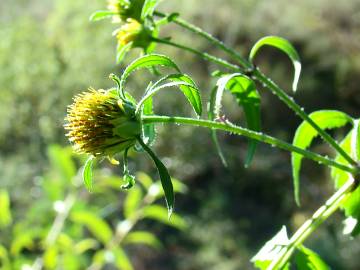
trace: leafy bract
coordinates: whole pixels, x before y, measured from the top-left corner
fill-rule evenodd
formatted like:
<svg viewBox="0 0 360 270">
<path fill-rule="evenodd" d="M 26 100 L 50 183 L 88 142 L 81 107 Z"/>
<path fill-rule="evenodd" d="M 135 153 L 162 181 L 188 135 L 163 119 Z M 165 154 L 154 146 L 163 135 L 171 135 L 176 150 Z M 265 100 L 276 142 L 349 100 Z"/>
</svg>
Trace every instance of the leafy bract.
<svg viewBox="0 0 360 270">
<path fill-rule="evenodd" d="M 89 192 L 92 192 L 93 190 L 93 174 L 92 169 L 95 158 L 91 156 L 91 157 L 88 158 L 84 166 L 83 173 L 82 172 L 83 179 L 85 186 Z"/>
<path fill-rule="evenodd" d="M 143 217 L 153 219 L 161 222 L 165 224 L 176 228 L 182 230 L 186 228 L 187 227 L 186 223 L 183 218 L 178 215 L 174 213 L 172 215 L 170 219 L 168 218 L 168 214 L 167 210 L 163 207 L 156 205 L 150 205 L 152 206 L 148 206 L 143 209 Z"/>
<path fill-rule="evenodd" d="M 250 62 L 253 62 L 254 58 L 261 47 L 265 46 L 265 45 L 274 47 L 279 49 L 285 53 L 287 54 L 287 55 L 291 60 L 294 67 L 295 72 L 294 75 L 293 83 L 292 87 L 293 91 L 296 91 L 299 79 L 300 78 L 301 68 L 300 58 L 296 50 L 291 43 L 287 40 L 283 38 L 276 36 L 266 36 L 257 41 L 252 48 L 250 52 L 249 58 Z"/>
<path fill-rule="evenodd" d="M 340 111 L 332 110 L 321 110 L 312 113 L 308 116 L 322 129 L 332 129 L 342 127 L 348 123 L 352 123 L 351 117 L 344 113 Z M 293 145 L 300 148 L 305 149 L 309 147 L 314 138 L 318 136 L 318 132 L 308 123 L 304 121 L 297 129 L 293 141 Z M 303 157 L 302 155 L 292 152 L 292 170 L 294 186 L 294 192 L 295 200 L 299 206 L 300 204 L 300 195 L 299 184 L 300 186 L 299 174 Z"/>
<path fill-rule="evenodd" d="M 149 54 L 136 59 L 130 64 L 127 67 L 124 71 L 121 77 L 120 81 L 119 92 L 123 92 L 124 87 L 126 80 L 131 73 L 138 69 L 143 68 L 149 68 L 159 66 L 165 66 L 173 68 L 179 72 L 180 72 L 180 70 L 176 64 L 168 57 L 163 55 L 155 54 Z"/>
<path fill-rule="evenodd" d="M 117 12 L 106 10 L 98 10 L 100 11 L 96 11 L 90 15 L 89 20 L 90 21 L 97 21 L 111 17 L 117 14 L 115 13 Z"/>
<path fill-rule="evenodd" d="M 297 268 L 297 269 L 306 270 L 330 270 L 330 267 L 322 260 L 318 254 L 311 250 L 303 246 L 298 248 L 298 251 L 295 257 L 295 261 Z"/>
<path fill-rule="evenodd" d="M 141 18 L 142 20 L 146 18 L 148 16 L 152 16 L 153 13 L 157 4 L 161 1 L 159 0 L 145 0 L 142 10 L 141 14 Z"/>
<path fill-rule="evenodd" d="M 162 246 L 162 245 L 158 238 L 153 234 L 146 231 L 133 231 L 135 232 L 131 232 L 125 237 L 124 242 L 126 244 L 142 244 L 147 245 L 156 249 L 160 249 Z"/>
<path fill-rule="evenodd" d="M 111 240 L 113 236 L 112 231 L 108 224 L 103 220 L 92 212 L 83 210 L 85 211 L 78 211 L 71 214 L 71 220 L 77 223 L 84 225 L 92 234 L 95 238 L 101 242 L 101 243 L 106 244 Z"/>
<path fill-rule="evenodd" d="M 256 131 L 260 131 L 261 125 L 260 100 L 260 96 L 257 90 L 254 82 L 248 77 L 240 73 L 236 73 L 223 76 L 218 80 L 216 93 L 213 94 L 210 102 L 210 106 L 209 111 L 214 111 L 209 114 L 211 121 L 215 118 L 221 118 L 220 112 L 223 93 L 225 89 L 229 90 L 236 99 L 238 105 L 242 107 L 244 111 L 247 125 L 249 129 Z M 247 155 L 245 162 L 245 166 L 248 167 L 251 162 L 255 152 L 257 144 L 257 141 L 253 140 L 249 140 L 249 147 Z M 217 143 L 217 139 L 215 139 L 215 143 Z"/>
</svg>

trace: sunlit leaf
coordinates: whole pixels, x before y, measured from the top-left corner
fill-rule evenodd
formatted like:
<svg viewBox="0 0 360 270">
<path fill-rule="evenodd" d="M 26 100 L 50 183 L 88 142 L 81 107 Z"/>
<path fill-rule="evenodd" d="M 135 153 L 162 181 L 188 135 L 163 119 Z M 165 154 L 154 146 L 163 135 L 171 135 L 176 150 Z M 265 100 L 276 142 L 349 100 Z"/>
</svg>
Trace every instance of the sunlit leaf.
<svg viewBox="0 0 360 270">
<path fill-rule="evenodd" d="M 75 244 L 74 249 L 77 254 L 81 254 L 91 249 L 93 249 L 95 250 L 99 245 L 97 241 L 93 239 L 89 238 L 88 238 L 80 240 L 78 243 Z"/>
<path fill-rule="evenodd" d="M 0 266 L 2 266 L 2 269 L 6 270 L 10 270 L 11 268 L 11 266 L 9 256 L 6 248 L 0 244 Z"/>
<path fill-rule="evenodd" d="M 159 0 L 145 0 L 142 10 L 141 15 L 141 19 L 143 20 L 148 16 L 152 16 L 153 13 L 157 4 L 161 1 Z"/>
<path fill-rule="evenodd" d="M 134 269 L 130 260 L 127 255 L 122 248 L 118 247 L 116 247 L 112 249 L 112 252 L 115 258 L 115 262 L 113 263 L 119 268 L 117 269 L 126 270 L 132 270 Z"/>
<path fill-rule="evenodd" d="M 154 234 L 144 231 L 133 231 L 135 232 L 131 232 L 125 237 L 124 242 L 126 244 L 142 244 L 147 245 L 151 247 L 156 249 L 160 249 L 162 246 L 161 242 L 159 240 Z"/>
<path fill-rule="evenodd" d="M 72 159 L 72 150 L 69 148 L 63 148 L 57 145 L 52 145 L 48 147 L 48 156 L 50 160 L 52 167 L 56 169 L 59 175 L 61 175 L 63 181 L 66 182 L 70 182 L 72 178 L 76 175 L 77 172 L 75 163 Z"/>
<path fill-rule="evenodd" d="M 85 186 L 89 192 L 92 192 L 93 190 L 93 175 L 92 168 L 93 170 L 93 165 L 95 158 L 91 156 L 91 157 L 88 158 L 84 166 L 83 173 L 83 179 Z"/>
<path fill-rule="evenodd" d="M 330 270 L 330 267 L 322 260 L 318 254 L 311 250 L 307 248 L 302 246 L 303 247 L 298 248 L 298 251 L 295 256 L 295 261 L 297 268 L 297 269 L 306 270 Z"/>
<path fill-rule="evenodd" d="M 136 178 L 138 181 L 139 182 L 144 186 L 144 188 L 148 190 L 153 183 L 153 181 L 150 176 L 143 172 L 137 172 L 136 174 Z"/>
<path fill-rule="evenodd" d="M 156 138 L 156 133 L 155 124 L 151 123 L 149 124 L 143 124 L 142 127 L 142 137 L 145 143 L 150 146 L 153 144 Z M 153 115 L 153 101 L 152 97 L 149 97 L 144 103 L 144 105 L 142 109 L 142 115 Z"/>
<path fill-rule="evenodd" d="M 308 116 L 322 129 L 332 129 L 342 127 L 348 123 L 352 123 L 351 117 L 344 113 L 340 111 L 332 110 L 321 110 L 312 113 Z M 293 141 L 293 145 L 303 149 L 305 149 L 309 147 L 314 138 L 318 136 L 318 132 L 308 123 L 304 121 L 297 129 Z M 294 191 L 295 199 L 298 205 L 300 205 L 300 191 L 299 187 L 300 183 L 299 176 L 303 156 L 297 153 L 292 152 L 292 169 L 294 185 Z"/>
<path fill-rule="evenodd" d="M 0 190 L 0 228 L 4 228 L 11 224 L 12 222 L 12 217 L 10 207 L 10 200 L 8 192 L 5 190 Z"/>
<path fill-rule="evenodd" d="M 87 211 L 78 211 L 71 214 L 71 220 L 74 222 L 84 225 L 92 234 L 97 239 L 104 244 L 108 243 L 111 240 L 112 236 L 112 231 L 108 224 L 94 213 Z"/>
<path fill-rule="evenodd" d="M 126 80 L 131 73 L 141 68 L 149 68 L 159 66 L 164 66 L 173 68 L 179 72 L 181 72 L 180 71 L 177 65 L 168 57 L 163 55 L 155 54 L 149 54 L 138 58 L 130 64 L 127 67 L 124 71 L 121 77 L 120 84 L 120 91 L 124 91 L 123 90 Z"/>
<path fill-rule="evenodd" d="M 126 219 L 129 219 L 132 215 L 137 210 L 140 205 L 141 201 L 143 197 L 141 189 L 138 187 L 134 186 L 133 188 L 128 191 L 127 190 L 127 195 L 125 199 L 124 206 L 124 215 Z"/>
<path fill-rule="evenodd" d="M 154 183 L 149 187 L 148 192 L 149 195 L 156 198 L 156 199 L 161 197 L 165 195 L 163 190 L 162 187 L 161 182 L 158 181 Z M 188 189 L 187 188 L 182 182 L 176 179 L 172 178 L 171 179 L 173 186 L 174 193 L 186 193 Z"/>
<path fill-rule="evenodd" d="M 184 219 L 178 215 L 173 213 L 170 219 L 168 217 L 168 212 L 166 208 L 156 205 L 150 205 L 152 206 L 148 206 L 143 209 L 143 217 L 153 219 L 161 222 L 165 224 L 176 228 L 181 230 L 186 229 L 187 225 Z"/>
<path fill-rule="evenodd" d="M 97 11 L 91 14 L 89 18 L 89 21 L 97 21 L 111 17 L 115 15 L 116 15 L 116 13 L 112 11 L 104 10 L 101 10 Z"/>
<path fill-rule="evenodd" d="M 287 54 L 287 55 L 291 60 L 295 70 L 294 75 L 293 83 L 292 87 L 293 91 L 296 91 L 299 79 L 300 78 L 301 68 L 300 58 L 296 50 L 291 43 L 287 40 L 283 38 L 276 36 L 266 36 L 255 43 L 250 52 L 249 58 L 250 62 L 253 62 L 254 58 L 261 47 L 265 46 L 265 45 L 274 47 L 279 49 L 285 53 Z"/>
<path fill-rule="evenodd" d="M 56 246 L 52 246 L 47 249 L 46 250 L 43 256 L 43 260 L 45 268 L 48 269 L 56 269 L 57 264 L 58 260 L 58 249 Z"/>
<path fill-rule="evenodd" d="M 257 269 L 265 270 L 271 263 L 279 254 L 282 250 L 283 247 L 288 245 L 289 243 L 289 239 L 287 235 L 287 231 L 285 226 L 283 226 L 281 230 L 270 240 L 269 240 L 251 260 L 255 267 L 259 268 Z M 287 269 L 288 265 L 284 268 Z"/>
<path fill-rule="evenodd" d="M 131 48 L 133 44 L 134 43 L 130 42 L 124 45 L 119 43 L 117 46 L 116 53 L 116 64 L 120 64 L 124 58 L 124 57 L 126 54 Z"/>
</svg>

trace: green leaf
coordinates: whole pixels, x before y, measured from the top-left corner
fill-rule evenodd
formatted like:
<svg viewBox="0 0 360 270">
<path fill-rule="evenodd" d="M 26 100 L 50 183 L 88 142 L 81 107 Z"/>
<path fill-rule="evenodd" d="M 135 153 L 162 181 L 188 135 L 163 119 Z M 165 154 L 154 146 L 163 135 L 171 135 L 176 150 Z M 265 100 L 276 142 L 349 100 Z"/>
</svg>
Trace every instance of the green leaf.
<svg viewBox="0 0 360 270">
<path fill-rule="evenodd" d="M 152 16 L 156 6 L 160 1 L 158 0 L 145 0 L 142 10 L 141 14 L 141 18 L 143 21 L 146 17 L 151 16 Z"/>
<path fill-rule="evenodd" d="M 176 64 L 168 57 L 163 55 L 155 54 L 148 54 L 138 58 L 129 65 L 127 67 L 124 71 L 121 77 L 120 84 L 120 92 L 123 92 L 124 86 L 126 82 L 126 80 L 132 72 L 141 68 L 149 68 L 157 66 L 164 66 L 173 68 L 179 72 L 180 72 L 180 70 Z"/>
<path fill-rule="evenodd" d="M 3 246 L 0 243 L 0 266 L 2 266 L 2 269 L 7 270 L 8 270 L 12 269 L 7 249 Z"/>
<path fill-rule="evenodd" d="M 90 15 L 89 20 L 90 21 L 97 21 L 105 19 L 113 16 L 116 15 L 116 12 L 105 10 L 98 10 L 100 11 L 96 11 Z"/>
<path fill-rule="evenodd" d="M 151 186 L 153 183 L 153 181 L 150 176 L 145 173 L 141 172 L 137 172 L 136 174 L 136 178 L 138 181 L 139 182 L 143 185 L 146 190 L 148 190 Z"/>
<path fill-rule="evenodd" d="M 354 120 L 354 125 L 352 133 L 351 142 L 351 156 L 357 161 L 359 161 L 360 157 L 360 120 Z"/>
<path fill-rule="evenodd" d="M 132 270 L 134 269 L 130 260 L 125 252 L 122 248 L 118 247 L 114 247 L 112 250 L 112 254 L 113 254 L 115 258 L 114 265 L 119 268 L 117 269 L 126 270 Z"/>
<path fill-rule="evenodd" d="M 156 249 L 161 249 L 162 247 L 162 245 L 158 238 L 153 234 L 145 231 L 134 231 L 136 232 L 131 232 L 125 237 L 124 242 L 126 244 L 142 244 L 147 245 Z"/>
<path fill-rule="evenodd" d="M 249 129 L 256 131 L 260 131 L 261 127 L 260 97 L 255 84 L 250 78 L 240 73 L 235 73 L 224 76 L 218 80 L 216 93 L 214 94 L 215 98 L 213 107 L 211 106 L 214 112 L 211 116 L 214 117 L 221 118 L 221 105 L 223 93 L 225 89 L 229 90 L 236 99 L 237 103 L 243 108 L 245 115 L 247 125 Z M 249 147 L 246 158 L 245 163 L 245 167 L 249 166 L 254 156 L 257 144 L 257 141 L 253 140 L 249 140 Z"/>
<path fill-rule="evenodd" d="M 56 169 L 57 173 L 61 176 L 63 182 L 66 183 L 70 182 L 72 179 L 77 173 L 76 165 L 72 159 L 72 150 L 69 148 L 65 148 L 61 147 L 58 145 L 52 145 L 48 147 L 48 156 L 50 160 L 52 168 Z"/>
<path fill-rule="evenodd" d="M 182 230 L 186 229 L 187 225 L 184 219 L 182 218 L 178 215 L 174 213 L 172 215 L 170 219 L 169 220 L 168 210 L 163 207 L 156 205 L 150 205 L 152 206 L 148 206 L 143 209 L 143 218 L 147 218 L 156 220 L 165 224 L 176 228 Z"/>
<path fill-rule="evenodd" d="M 158 170 L 163 190 L 164 190 L 166 202 L 167 204 L 168 213 L 168 217 L 169 219 L 173 211 L 174 205 L 174 192 L 172 183 L 171 178 L 166 168 L 163 163 L 159 160 L 154 152 L 139 138 L 138 140 L 141 145 L 148 154 L 150 155 L 154 162 Z"/>
<path fill-rule="evenodd" d="M 330 267 L 322 260 L 318 254 L 311 250 L 302 246 L 302 247 L 298 248 L 298 251 L 295 256 L 295 261 L 297 268 L 297 269 L 306 270 L 330 270 Z"/>
<path fill-rule="evenodd" d="M 333 110 L 321 110 L 312 113 L 308 116 L 322 129 L 332 129 L 342 127 L 348 123 L 352 123 L 351 117 L 344 113 L 339 111 Z M 314 138 L 318 136 L 318 133 L 311 125 L 304 121 L 297 129 L 293 141 L 293 145 L 300 148 L 305 149 L 309 147 Z M 292 168 L 294 187 L 294 194 L 296 203 L 300 206 L 300 188 L 299 190 L 300 182 L 299 175 L 303 156 L 299 154 L 292 152 Z"/>
<path fill-rule="evenodd" d="M 287 55 L 291 60 L 295 70 L 294 75 L 293 83 L 292 87 L 293 91 L 296 91 L 299 79 L 300 78 L 301 68 L 300 58 L 296 50 L 289 41 L 283 38 L 276 36 L 266 36 L 255 43 L 250 52 L 249 59 L 250 62 L 253 62 L 254 58 L 261 47 L 265 46 L 265 45 L 274 47 L 279 49 L 285 53 L 287 54 Z"/>
<path fill-rule="evenodd" d="M 0 190 L 0 228 L 4 228 L 8 226 L 12 223 L 12 217 L 10 207 L 10 198 L 8 192 L 5 190 Z"/>
<path fill-rule="evenodd" d="M 133 42 L 128 42 L 130 43 L 124 44 L 126 45 L 120 44 L 117 45 L 116 54 L 116 64 L 120 64 L 124 58 L 127 52 L 132 48 Z"/>
<path fill-rule="evenodd" d="M 75 244 L 74 249 L 77 254 L 82 254 L 87 251 L 91 249 L 96 250 L 96 249 L 99 245 L 99 244 L 96 240 L 89 238 L 88 238 L 80 240 L 78 243 Z"/>
<path fill-rule="evenodd" d="M 133 188 L 129 190 L 124 202 L 124 215 L 126 219 L 132 218 L 131 217 L 139 207 L 141 203 L 143 196 L 141 189 L 138 187 L 134 186 Z"/>
<path fill-rule="evenodd" d="M 98 240 L 105 245 L 106 244 L 112 239 L 113 235 L 112 236 L 112 231 L 109 225 L 103 220 L 95 214 L 91 212 L 87 211 L 78 211 L 71 214 L 71 220 L 76 223 L 78 223 L 84 225 L 94 236 Z"/>
<path fill-rule="evenodd" d="M 93 172 L 92 174 L 93 165 L 95 158 L 92 156 L 88 158 L 84 166 L 83 173 L 82 175 L 85 186 L 89 192 L 92 192 L 93 190 Z"/>
<path fill-rule="evenodd" d="M 145 143 L 150 146 L 152 145 L 156 138 L 156 133 L 155 124 L 151 123 L 152 124 L 143 124 L 142 127 L 142 137 Z M 142 115 L 153 115 L 153 101 L 152 97 L 149 97 L 144 103 L 144 105 L 142 109 Z"/>
<path fill-rule="evenodd" d="M 56 269 L 56 267 L 58 263 L 58 259 L 59 251 L 57 247 L 56 246 L 52 246 L 48 248 L 47 248 L 43 256 L 43 261 L 45 269 Z"/>
<path fill-rule="evenodd" d="M 283 226 L 281 230 L 270 240 L 269 240 L 251 260 L 255 267 L 259 268 L 257 269 L 265 270 L 278 255 L 282 250 L 283 247 L 288 245 L 289 244 L 289 240 L 287 235 L 287 231 L 285 226 Z M 287 269 L 286 266 L 285 269 Z"/>
</svg>

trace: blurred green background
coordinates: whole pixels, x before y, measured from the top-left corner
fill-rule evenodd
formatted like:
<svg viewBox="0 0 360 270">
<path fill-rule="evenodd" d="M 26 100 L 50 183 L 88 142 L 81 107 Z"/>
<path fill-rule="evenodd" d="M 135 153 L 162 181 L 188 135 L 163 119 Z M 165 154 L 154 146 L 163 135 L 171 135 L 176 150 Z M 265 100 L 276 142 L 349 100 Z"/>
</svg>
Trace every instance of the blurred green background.
<svg viewBox="0 0 360 270">
<path fill-rule="evenodd" d="M 0 0 L 0 189 L 9 192 L 12 217 L 12 223 L 0 228 L 0 245 L 9 250 L 15 236 L 36 228 L 47 232 L 56 214 L 52 203 L 64 200 L 69 184 L 59 181 L 61 170 L 55 169 L 59 164 L 50 145 L 69 146 L 62 127 L 67 106 L 71 101 L 73 95 L 89 88 L 109 88 L 113 83 L 106 77 L 112 72 L 120 75 L 126 63 L 138 56 L 138 51 L 131 52 L 121 66 L 115 66 L 115 41 L 111 34 L 115 27 L 107 21 L 91 23 L 87 20 L 91 13 L 106 6 L 106 1 L 66 0 Z M 263 244 L 285 225 L 293 232 L 334 190 L 327 168 L 305 161 L 302 173 L 302 208 L 296 207 L 293 199 L 290 154 L 264 145 L 259 145 L 254 161 L 248 170 L 243 165 L 247 143 L 246 139 L 220 133 L 221 143 L 229 162 L 229 169 L 223 167 L 211 142 L 208 130 L 160 125 L 155 150 L 166 164 L 172 175 L 187 185 L 188 193 L 176 197 L 176 212 L 188 223 L 188 229 L 181 231 L 164 226 L 160 223 L 143 222 L 142 229 L 156 233 L 165 247 L 161 252 L 141 247 L 125 248 L 136 269 L 215 269 L 219 270 L 252 269 L 250 259 Z M 339 1 L 331 0 L 304 0 L 294 3 L 283 0 L 266 1 L 244 0 L 215 0 L 209 1 L 187 0 L 183 1 L 163 1 L 158 9 L 169 12 L 178 12 L 185 18 L 198 25 L 247 56 L 253 42 L 266 35 L 279 35 L 290 40 L 298 50 L 302 60 L 303 72 L 295 99 L 309 112 L 319 109 L 340 109 L 355 117 L 359 117 L 360 107 L 360 2 L 356 0 Z M 317 252 L 335 269 L 358 269 L 360 241 L 342 236 L 342 213 L 338 212 L 305 243 Z M 269 134 L 290 141 L 300 121 L 290 110 L 265 89 L 259 89 L 262 97 L 263 130 Z M 217 68 L 187 53 L 159 45 L 155 51 L 170 55 L 184 72 L 192 76 L 201 88 L 205 105 L 211 88 L 215 82 L 209 74 Z M 293 69 L 285 55 L 266 47 L 257 59 L 258 66 L 285 89 L 290 89 Z M 110 205 L 115 208 L 115 213 L 121 213 L 125 193 L 119 190 L 106 190 L 94 196 L 87 194 L 83 186 L 76 184 L 82 209 L 103 209 Z M 191 110 L 180 94 L 170 91 L 158 96 L 155 103 L 157 113 L 171 115 L 191 115 Z M 174 26 L 166 26 L 160 34 L 220 56 L 220 52 L 205 42 Z M 20 261 L 29 264 L 41 256 L 41 244 L 36 245 L 36 236 L 31 239 L 33 245 L 26 245 L 17 252 L 8 252 L 12 261 L 21 256 Z M 144 171 L 156 180 L 156 172 L 146 155 L 133 155 L 130 166 L 135 171 Z M 242 112 L 229 95 L 225 100 L 224 109 L 228 118 L 238 123 L 244 123 Z M 148 82 L 147 72 L 139 72 L 129 85 L 131 93 L 140 98 Z M 103 161 L 96 184 L 100 184 L 102 174 L 121 177 L 121 169 Z M 82 264 L 77 269 L 83 269 L 100 247 L 95 247 L 81 256 Z M 334 155 L 333 151 L 319 140 L 313 149 L 323 154 Z M 88 232 L 77 226 L 69 235 L 79 239 L 88 237 Z M 68 148 L 64 159 L 71 160 L 79 170 L 82 161 L 74 160 Z M 112 214 L 103 219 L 113 226 L 121 215 Z M 331 135 L 341 140 L 345 129 Z M 73 269 L 68 266 L 48 269 Z M 116 269 L 109 266 L 102 269 Z"/>
</svg>

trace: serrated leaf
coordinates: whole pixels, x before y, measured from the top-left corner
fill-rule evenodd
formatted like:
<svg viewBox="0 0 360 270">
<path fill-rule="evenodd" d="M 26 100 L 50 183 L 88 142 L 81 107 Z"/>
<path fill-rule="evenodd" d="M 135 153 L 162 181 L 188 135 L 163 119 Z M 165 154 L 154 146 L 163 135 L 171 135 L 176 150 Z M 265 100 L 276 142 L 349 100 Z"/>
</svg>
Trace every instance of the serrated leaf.
<svg viewBox="0 0 360 270">
<path fill-rule="evenodd" d="M 178 87 L 186 97 L 191 105 L 198 116 L 200 116 L 202 112 L 202 106 L 200 93 L 198 88 L 195 83 L 188 75 L 184 74 L 171 74 L 162 78 L 149 88 L 138 104 L 138 108 L 142 108 L 143 104 L 150 98 L 159 91 L 166 88 L 174 87 Z M 169 83 L 163 83 L 167 81 L 172 81 Z"/>
<path fill-rule="evenodd" d="M 300 76 L 301 71 L 301 67 L 300 58 L 296 50 L 291 43 L 287 40 L 283 38 L 276 36 L 266 36 L 255 43 L 250 52 L 249 59 L 250 62 L 253 62 L 254 58 L 261 47 L 265 46 L 265 45 L 274 47 L 279 49 L 285 53 L 287 54 L 287 55 L 291 60 L 294 67 L 294 76 L 292 88 L 294 92 L 296 91 Z"/>
<path fill-rule="evenodd" d="M 113 236 L 112 231 L 109 225 L 103 220 L 95 214 L 91 212 L 87 211 L 78 211 L 71 214 L 71 220 L 74 222 L 84 225 L 91 233 L 95 238 L 101 242 L 101 243 L 106 244 L 111 240 Z"/>
<path fill-rule="evenodd" d="M 164 190 L 165 197 L 167 205 L 168 213 L 168 218 L 170 218 L 174 208 L 174 192 L 172 183 L 171 178 L 166 168 L 163 163 L 159 160 L 154 152 L 140 139 L 139 142 L 146 152 L 150 155 L 154 162 L 158 170 L 163 190 Z"/>
<path fill-rule="evenodd" d="M 341 127 L 347 124 L 352 122 L 351 117 L 344 113 L 340 111 L 332 110 L 321 110 L 312 113 L 308 116 L 322 129 L 332 129 Z M 297 129 L 293 141 L 293 145 L 303 149 L 305 149 L 309 147 L 314 138 L 318 136 L 318 133 L 311 125 L 304 121 Z M 300 188 L 299 190 L 300 182 L 299 175 L 303 156 L 299 154 L 292 152 L 292 168 L 294 188 L 294 194 L 296 203 L 300 206 Z"/>
<path fill-rule="evenodd" d="M 124 242 L 126 244 L 142 244 L 147 245 L 153 248 L 157 249 L 161 249 L 162 247 L 162 245 L 158 238 L 153 234 L 145 231 L 133 231 L 135 232 L 131 232 L 125 237 Z"/>
<path fill-rule="evenodd" d="M 5 190 L 0 190 L 0 228 L 4 228 L 8 226 L 12 223 L 12 217 L 10 207 L 10 198 L 8 192 Z"/>
<path fill-rule="evenodd" d="M 261 127 L 260 97 L 255 84 L 250 78 L 240 73 L 235 73 L 224 76 L 218 80 L 214 103 L 212 107 L 213 111 L 212 117 L 221 118 L 221 114 L 220 112 L 223 93 L 225 89 L 229 90 L 236 99 L 237 103 L 243 108 L 245 115 L 247 125 L 249 129 L 256 131 L 260 131 Z M 255 152 L 257 144 L 257 141 L 253 140 L 249 140 L 249 147 L 246 158 L 245 163 L 245 167 L 249 166 L 251 162 Z"/>
<path fill-rule="evenodd" d="M 142 10 L 141 15 L 141 19 L 143 20 L 148 16 L 152 16 L 156 6 L 160 1 L 158 0 L 145 0 Z"/>
<path fill-rule="evenodd" d="M 282 250 L 283 247 L 288 245 L 289 243 L 289 239 L 287 233 L 286 227 L 284 225 L 281 230 L 270 240 L 269 240 L 251 260 L 255 267 L 259 268 L 257 269 L 265 270 L 278 255 Z"/>
<path fill-rule="evenodd" d="M 124 215 L 126 219 L 129 219 L 133 215 L 140 205 L 142 200 L 143 196 L 141 189 L 138 187 L 135 186 L 127 192 L 127 195 L 124 202 Z"/>
<path fill-rule="evenodd" d="M 98 10 L 100 11 L 96 11 L 90 15 L 89 20 L 90 21 L 97 21 L 111 17 L 115 15 L 116 15 L 116 13 L 112 11 L 104 10 Z"/>
<path fill-rule="evenodd" d="M 176 228 L 182 230 L 186 229 L 187 225 L 183 218 L 178 215 L 174 213 L 172 215 L 170 219 L 169 218 L 167 209 L 163 207 L 156 205 L 150 205 L 152 206 L 148 206 L 143 209 L 143 218 L 148 218 L 156 220 L 165 224 Z"/>
<path fill-rule="evenodd" d="M 163 55 L 155 54 L 148 54 L 138 58 L 130 64 L 127 67 L 124 71 L 121 77 L 120 82 L 120 92 L 122 92 L 123 91 L 126 80 L 132 72 L 141 68 L 149 68 L 157 66 L 165 66 L 173 68 L 179 72 L 180 72 L 180 70 L 176 64 L 168 57 Z"/>
<path fill-rule="evenodd" d="M 120 44 L 117 45 L 116 54 L 116 64 L 120 64 L 124 58 L 126 53 L 132 48 L 133 42 L 128 42 L 130 43 L 124 44 L 126 45 Z"/>
<path fill-rule="evenodd" d="M 132 270 L 134 269 L 131 262 L 129 258 L 123 249 L 119 247 L 114 247 L 112 250 L 112 254 L 113 254 L 115 258 L 114 265 L 118 267 L 118 269 L 125 270 Z"/>
<path fill-rule="evenodd" d="M 90 192 L 94 191 L 93 190 L 93 175 L 92 168 L 93 170 L 93 165 L 95 158 L 91 156 L 91 157 L 88 158 L 84 166 L 83 173 L 82 172 L 83 179 L 86 189 Z"/>
<path fill-rule="evenodd" d="M 295 256 L 295 261 L 297 268 L 297 269 L 306 270 L 330 270 L 330 267 L 322 260 L 318 254 L 311 250 L 302 246 L 302 247 L 298 248 L 298 251 Z"/>
</svg>

